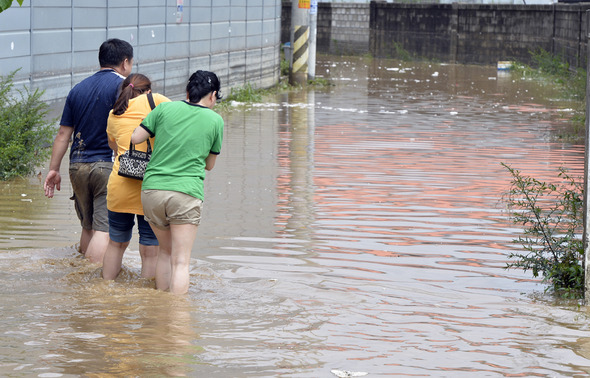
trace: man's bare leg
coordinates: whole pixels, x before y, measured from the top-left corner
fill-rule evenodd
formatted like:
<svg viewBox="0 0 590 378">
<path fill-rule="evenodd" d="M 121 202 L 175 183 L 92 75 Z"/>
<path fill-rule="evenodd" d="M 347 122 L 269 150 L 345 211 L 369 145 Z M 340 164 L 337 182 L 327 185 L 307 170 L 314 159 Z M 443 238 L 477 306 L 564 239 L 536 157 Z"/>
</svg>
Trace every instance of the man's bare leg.
<svg viewBox="0 0 590 378">
<path fill-rule="evenodd" d="M 88 246 L 92 237 L 94 233 L 95 232 L 91 229 L 86 229 L 82 228 L 79 245 L 79 250 L 78 250 L 81 254 L 85 254 L 88 249 Z"/>
<path fill-rule="evenodd" d="M 92 263 L 98 263 L 102 265 L 104 256 L 110 239 L 108 232 L 95 231 L 88 245 L 88 248 L 85 255 Z"/>
</svg>

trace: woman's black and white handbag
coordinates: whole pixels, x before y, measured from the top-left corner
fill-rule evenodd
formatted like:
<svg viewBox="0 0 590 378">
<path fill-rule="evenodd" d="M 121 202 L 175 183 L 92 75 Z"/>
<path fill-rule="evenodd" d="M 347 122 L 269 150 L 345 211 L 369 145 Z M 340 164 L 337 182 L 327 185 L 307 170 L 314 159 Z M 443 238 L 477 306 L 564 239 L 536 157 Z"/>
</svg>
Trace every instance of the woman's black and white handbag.
<svg viewBox="0 0 590 378">
<path fill-rule="evenodd" d="M 152 151 L 151 145 L 148 138 L 147 143 L 148 147 L 146 152 L 136 150 L 133 144 L 131 142 L 129 149 L 123 154 L 119 156 L 119 166 L 118 175 L 125 177 L 139 180 L 143 180 L 143 179 L 147 165 L 150 160 Z"/>
<path fill-rule="evenodd" d="M 148 137 L 147 142 L 147 151 L 145 152 L 136 150 L 133 144 L 130 142 L 129 150 L 125 151 L 125 153 L 119 156 L 119 166 L 118 175 L 125 177 L 139 180 L 143 180 L 147 165 L 151 157 L 152 150 L 150 142 Z M 155 104 L 151 93 L 148 93 L 147 97 L 151 108 L 155 109 Z"/>
</svg>

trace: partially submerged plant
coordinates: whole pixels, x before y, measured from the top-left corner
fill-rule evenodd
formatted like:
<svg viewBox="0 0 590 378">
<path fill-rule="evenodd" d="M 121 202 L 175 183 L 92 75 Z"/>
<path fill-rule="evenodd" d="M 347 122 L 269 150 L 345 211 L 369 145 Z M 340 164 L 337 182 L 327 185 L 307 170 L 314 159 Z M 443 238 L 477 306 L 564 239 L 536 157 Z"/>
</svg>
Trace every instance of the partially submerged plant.
<svg viewBox="0 0 590 378">
<path fill-rule="evenodd" d="M 36 167 L 45 162 L 51 151 L 48 147 L 51 146 L 52 136 L 54 132 L 54 121 L 47 119 L 48 110 L 49 106 L 40 99 L 44 91 L 35 90 L 31 92 L 27 89 L 17 91 L 21 98 L 16 98 L 12 89 L 14 85 L 13 80 L 17 70 L 6 76 L 0 76 L 0 101 L 3 105 L 0 109 L 0 179 L 5 180 L 17 176 L 25 176 L 33 172 Z"/>
<path fill-rule="evenodd" d="M 532 62 L 532 66 L 526 64 L 521 62 L 515 62 L 510 70 L 521 76 L 535 78 L 545 82 L 549 85 L 556 87 L 564 98 L 580 101 L 584 100 L 586 93 L 586 70 L 580 67 L 572 69 L 564 57 L 559 54 L 555 55 L 541 48 L 535 50 L 530 52 Z"/>
<path fill-rule="evenodd" d="M 238 102 L 251 103 L 258 102 L 262 101 L 263 94 L 265 93 L 265 90 L 256 88 L 250 83 L 246 83 L 245 85 L 241 87 L 231 88 L 229 95 L 224 99 L 227 101 L 234 101 Z"/>
<path fill-rule="evenodd" d="M 583 296 L 584 282 L 583 256 L 584 252 L 582 239 L 583 227 L 583 186 L 567 174 L 565 168 L 560 168 L 558 177 L 562 180 L 558 185 L 540 181 L 534 178 L 522 175 L 519 171 L 503 163 L 512 176 L 511 187 L 504 197 L 514 223 L 523 226 L 523 235 L 513 241 L 521 245 L 526 252 L 521 253 L 513 252 L 509 256 L 514 262 L 507 263 L 507 268 L 521 268 L 525 271 L 531 270 L 534 277 L 542 276 L 543 282 L 549 283 L 556 294 L 570 298 L 579 298 Z"/>
<path fill-rule="evenodd" d="M 403 47 L 401 43 L 393 41 L 392 44 L 395 51 L 395 55 L 394 58 L 404 61 L 410 61 L 414 60 L 411 53 L 405 49 Z"/>
</svg>

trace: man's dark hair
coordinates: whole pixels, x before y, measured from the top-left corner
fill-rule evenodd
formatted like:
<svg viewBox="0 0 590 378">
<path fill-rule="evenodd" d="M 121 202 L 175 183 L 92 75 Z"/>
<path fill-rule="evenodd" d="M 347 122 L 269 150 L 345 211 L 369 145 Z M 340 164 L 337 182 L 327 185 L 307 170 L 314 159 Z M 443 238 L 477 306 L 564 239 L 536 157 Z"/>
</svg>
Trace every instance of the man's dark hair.
<svg viewBox="0 0 590 378">
<path fill-rule="evenodd" d="M 130 61 L 133 57 L 133 48 L 130 43 L 119 39 L 113 38 L 114 39 L 109 39 L 102 43 L 99 49 L 99 61 L 100 67 L 106 67 L 113 68 L 119 66 L 126 58 Z"/>
</svg>

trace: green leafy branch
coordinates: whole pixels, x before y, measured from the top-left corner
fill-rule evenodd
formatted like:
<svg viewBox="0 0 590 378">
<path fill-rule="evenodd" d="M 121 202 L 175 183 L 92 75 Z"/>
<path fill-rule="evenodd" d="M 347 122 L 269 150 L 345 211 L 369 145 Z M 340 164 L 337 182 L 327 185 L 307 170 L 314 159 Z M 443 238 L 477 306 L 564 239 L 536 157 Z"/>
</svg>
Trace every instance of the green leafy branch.
<svg viewBox="0 0 590 378">
<path fill-rule="evenodd" d="M 514 223 L 523 227 L 523 234 L 513 241 L 521 246 L 525 252 L 513 252 L 508 257 L 514 261 L 507 264 L 507 268 L 520 268 L 524 271 L 531 271 L 534 277 L 542 276 L 543 282 L 550 283 L 555 293 L 566 297 L 579 297 L 583 294 L 584 280 L 583 257 L 584 253 L 582 240 L 583 224 L 583 185 L 569 176 L 564 168 L 560 168 L 558 177 L 562 180 L 558 185 L 540 181 L 532 177 L 522 175 L 520 171 L 502 163 L 512 176 L 510 189 L 504 194 L 504 199 L 510 212 L 510 216 Z"/>
</svg>

